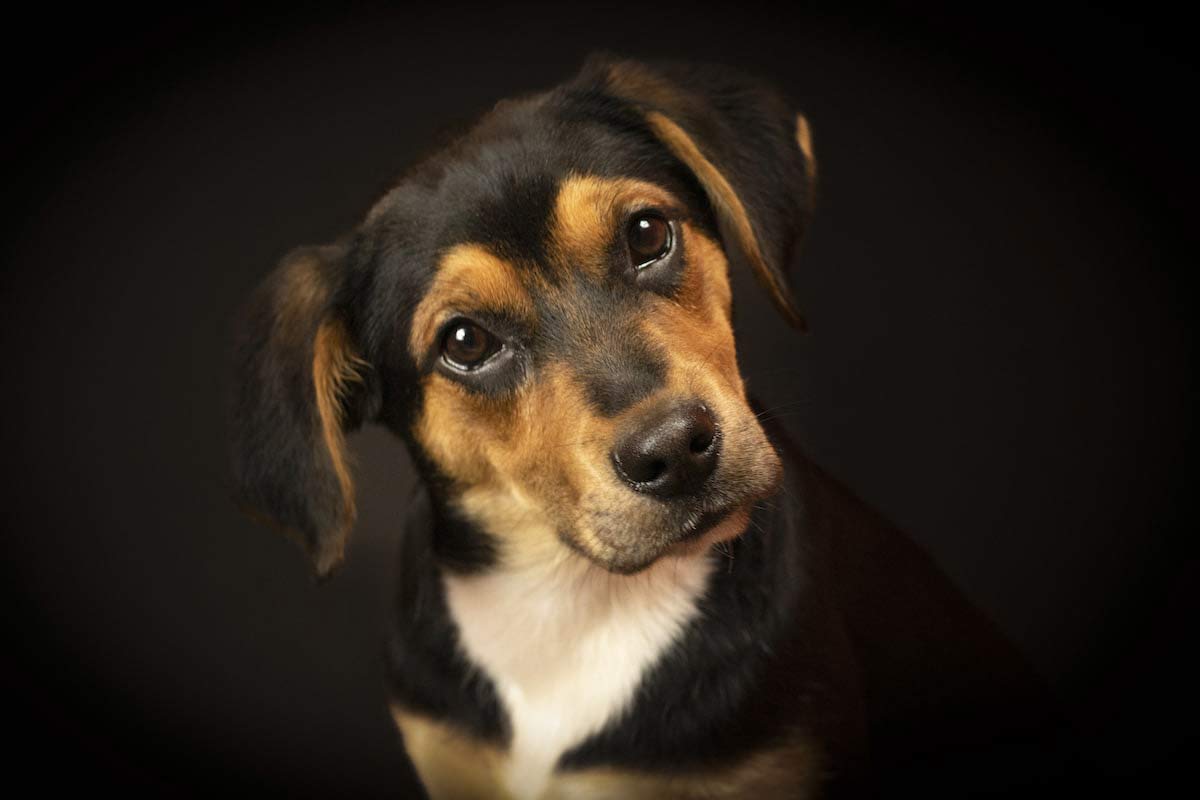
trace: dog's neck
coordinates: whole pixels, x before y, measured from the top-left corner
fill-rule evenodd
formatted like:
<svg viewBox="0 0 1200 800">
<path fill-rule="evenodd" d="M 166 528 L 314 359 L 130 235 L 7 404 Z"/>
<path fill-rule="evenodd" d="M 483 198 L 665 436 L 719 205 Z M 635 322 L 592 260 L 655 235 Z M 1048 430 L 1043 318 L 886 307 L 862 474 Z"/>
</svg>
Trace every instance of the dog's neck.
<svg viewBox="0 0 1200 800">
<path fill-rule="evenodd" d="M 467 658 L 491 677 L 512 729 L 505 775 L 509 790 L 517 797 L 537 797 L 562 754 L 594 734 L 626 709 L 647 670 L 678 640 L 687 624 L 695 617 L 713 565 L 707 554 L 664 558 L 636 575 L 613 575 L 561 546 L 556 555 L 479 575 L 443 574 L 448 607 L 460 633 L 460 644 Z"/>
<path fill-rule="evenodd" d="M 438 536 L 462 537 L 461 523 L 422 487 L 412 508 L 401 548 L 395 635 L 389 648 L 389 676 L 396 701 L 412 712 L 451 722 L 458 730 L 512 752 L 526 743 L 539 724 L 556 729 L 553 744 L 530 751 L 521 768 L 510 764 L 510 780 L 524 792 L 548 770 L 619 764 L 634 766 L 709 764 L 735 756 L 747 739 L 774 737 L 790 711 L 758 692 L 769 683 L 750 676 L 776 669 L 776 656 L 794 645 L 794 612 L 805 584 L 788 503 L 781 497 L 756 509 L 746 535 L 717 551 L 687 558 L 665 558 L 633 577 L 609 574 L 574 554 L 504 569 L 500 562 L 464 569 L 459 547 L 451 564 L 436 554 Z M 554 681 L 574 671 L 587 685 Z M 513 712 L 523 698 L 528 704 L 524 721 Z"/>
</svg>

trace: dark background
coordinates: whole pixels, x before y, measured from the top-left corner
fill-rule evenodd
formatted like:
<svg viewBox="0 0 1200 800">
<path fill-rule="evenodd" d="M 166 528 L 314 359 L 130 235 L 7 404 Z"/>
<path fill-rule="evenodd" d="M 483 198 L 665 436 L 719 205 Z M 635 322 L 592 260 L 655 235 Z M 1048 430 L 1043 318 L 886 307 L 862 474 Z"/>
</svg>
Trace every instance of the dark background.
<svg viewBox="0 0 1200 800">
<path fill-rule="evenodd" d="M 800 437 L 816 459 L 911 534 L 1011 636 L 1063 697 L 1087 760 L 1089 788 L 1147 786 L 1182 761 L 1195 662 L 1183 648 L 1195 627 L 1192 486 L 1183 476 L 1195 437 L 1189 275 L 1195 263 L 1195 75 L 1185 26 L 1144 6 L 1121 14 L 1005 5 L 983 13 L 883 6 L 853 13 L 776 6 L 649 3 L 644 5 L 388 8 L 248 14 L 218 5 L 172 13 L 44 10 L 11 22 L 4 59 L 6 182 L 3 243 L 4 563 L 9 777 L 35 777 L 43 788 L 120 786 L 128 793 L 200 794 L 217 787 L 307 795 L 407 796 L 411 778 L 385 707 L 379 651 L 387 620 L 397 524 L 413 477 L 403 448 L 375 429 L 354 436 L 361 515 L 344 572 L 317 589 L 298 550 L 240 517 L 229 500 L 222 415 L 231 317 L 252 288 L 291 246 L 328 241 L 352 227 L 399 170 L 500 98 L 547 87 L 569 76 L 591 49 L 720 61 L 764 75 L 790 94 L 812 122 L 822 179 L 821 205 L 794 282 L 813 332 L 801 339 L 775 320 L 757 287 L 738 277 L 739 349 L 751 387 Z"/>
</svg>

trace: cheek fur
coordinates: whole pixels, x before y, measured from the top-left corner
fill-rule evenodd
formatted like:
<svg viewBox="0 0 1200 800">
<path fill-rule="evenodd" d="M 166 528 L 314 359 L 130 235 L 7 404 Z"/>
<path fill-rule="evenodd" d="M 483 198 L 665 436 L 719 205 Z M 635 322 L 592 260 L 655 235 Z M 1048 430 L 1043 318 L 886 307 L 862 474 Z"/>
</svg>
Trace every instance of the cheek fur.
<svg viewBox="0 0 1200 800">
<path fill-rule="evenodd" d="M 768 491 L 779 481 L 781 462 L 747 401 L 745 387 L 738 367 L 735 340 L 730 319 L 730 292 L 726 258 L 717 243 L 692 230 L 689 241 L 690 255 L 685 281 L 675 302 L 658 300 L 641 325 L 641 333 L 668 353 L 670 373 L 666 391 L 679 397 L 699 397 L 709 404 L 721 421 L 725 438 L 719 475 L 723 484 L 757 495 Z"/>
<path fill-rule="evenodd" d="M 714 319 L 723 318 L 728 323 L 732 316 L 732 292 L 728 272 L 728 261 L 723 251 L 717 243 L 689 225 L 685 225 L 690 257 L 683 291 L 691 301 L 692 305 Z"/>
<path fill-rule="evenodd" d="M 744 389 L 737 363 L 735 343 L 731 322 L 731 294 L 726 256 L 716 243 L 690 225 L 684 225 L 688 249 L 688 259 L 683 282 L 674 300 L 654 299 L 641 326 L 641 334 L 669 357 L 674 391 L 687 391 L 687 384 L 699 377 L 701 383 L 706 384 L 715 379 L 722 394 L 728 393 L 744 401 Z"/>
<path fill-rule="evenodd" d="M 626 560 L 637 547 L 657 552 L 665 543 L 655 541 L 653 532 L 665 523 L 656 504 L 632 494 L 616 477 L 608 457 L 620 422 L 643 405 L 639 402 L 619 415 L 600 415 L 588 395 L 585 375 L 577 374 L 580 365 L 569 360 L 541 365 L 516 391 L 498 398 L 471 392 L 438 372 L 424 377 L 422 413 L 414 429 L 415 438 L 437 469 L 452 482 L 454 501 L 463 513 L 500 541 L 503 560 L 510 565 L 562 557 L 569 547 L 604 562 Z M 732 485 L 748 489 L 767 483 L 778 470 L 777 458 L 746 402 L 730 320 L 730 292 L 725 255 L 716 243 L 687 225 L 688 263 L 678 294 L 674 298 L 650 297 L 630 336 L 642 337 L 667 359 L 667 381 L 647 401 L 669 394 L 704 398 L 724 422 L 727 438 L 724 470 Z"/>
<path fill-rule="evenodd" d="M 414 437 L 428 458 L 444 476 L 460 487 L 491 483 L 495 476 L 495 467 L 488 455 L 488 441 L 503 437 L 503 433 L 511 424 L 511 411 L 483 398 L 474 396 L 464 388 L 446 377 L 435 373 L 423 378 L 423 398 L 421 414 L 414 427 Z"/>
<path fill-rule="evenodd" d="M 543 552 L 547 546 L 560 546 L 558 536 L 575 529 L 582 496 L 601 483 L 613 481 L 605 467 L 614 424 L 593 412 L 578 381 L 563 366 L 549 365 L 533 381 L 502 401 L 470 393 L 439 374 L 426 377 L 424 409 L 415 429 L 416 440 L 439 471 L 452 481 L 459 508 L 471 519 L 502 541 L 506 554 L 517 560 Z"/>
</svg>

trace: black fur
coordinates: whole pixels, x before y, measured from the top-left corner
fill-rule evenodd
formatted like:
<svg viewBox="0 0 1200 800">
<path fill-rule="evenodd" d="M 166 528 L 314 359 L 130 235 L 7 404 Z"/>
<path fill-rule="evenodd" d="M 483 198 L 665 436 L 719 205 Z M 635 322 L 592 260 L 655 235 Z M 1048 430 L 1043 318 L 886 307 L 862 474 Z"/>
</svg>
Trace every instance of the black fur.
<svg viewBox="0 0 1200 800">
<path fill-rule="evenodd" d="M 485 741 L 503 743 L 511 734 L 491 681 L 466 661 L 459 651 L 457 629 L 446 605 L 440 571 L 449 564 L 479 570 L 481 562 L 462 559 L 461 553 L 448 553 L 436 541 L 449 533 L 455 542 L 463 541 L 468 531 L 460 527 L 456 533 L 450 530 L 465 523 L 445 520 L 431 503 L 426 487 L 419 486 L 411 502 L 399 553 L 398 588 L 394 630 L 385 653 L 390 693 L 412 710 L 437 719 L 452 720 L 460 729 Z"/>
<path fill-rule="evenodd" d="M 332 548 L 339 491 L 317 430 L 312 385 L 312 336 L 323 319 L 343 322 L 367 368 L 364 381 L 343 400 L 342 425 L 378 420 L 407 442 L 422 480 L 402 541 L 395 631 L 387 651 L 391 689 L 398 702 L 489 742 L 504 743 L 511 733 L 489 678 L 464 660 L 442 590 L 441 571 L 481 572 L 498 562 L 500 543 L 451 511 L 445 499 L 453 488 L 416 443 L 409 427 L 421 412 L 421 378 L 439 366 L 436 352 L 414 359 L 407 346 L 414 308 L 431 284 L 437 259 L 458 242 L 486 242 L 522 269 L 543 270 L 549 258 L 546 227 L 559 183 L 570 172 L 635 177 L 660 184 L 682 200 L 692 223 L 719 239 L 736 262 L 730 231 L 697 176 L 658 139 L 646 121 L 646 111 L 663 112 L 694 138 L 740 196 L 780 287 L 811 212 L 815 175 L 795 144 L 795 111 L 773 92 L 730 70 L 663 65 L 630 68 L 673 89 L 635 97 L 609 80 L 611 60 L 597 59 L 569 84 L 544 94 L 501 105 L 462 140 L 417 166 L 382 199 L 359 229 L 338 247 L 306 251 L 286 262 L 255 301 L 240 354 L 235 422 L 235 471 L 246 502 L 303 534 L 313 552 Z M 917 550 L 771 431 L 775 443 L 786 449 L 785 488 L 777 498 L 756 509 L 749 531 L 731 545 L 703 600 L 702 612 L 643 681 L 629 712 L 560 758 L 563 769 L 611 766 L 653 771 L 719 765 L 802 732 L 821 744 L 831 772 L 849 786 L 864 753 L 867 725 L 889 753 L 926 757 L 969 740 L 961 709 L 981 709 L 989 723 L 1012 725 L 1013 714 L 997 714 L 996 700 L 1022 695 L 1026 674 L 1014 655 Z M 602 414 L 614 414 L 663 385 L 665 370 L 658 343 L 615 336 L 613 322 L 638 314 L 643 289 L 671 297 L 679 285 L 666 262 L 656 274 L 573 287 L 581 305 L 568 311 L 539 300 L 537 330 L 520 329 L 517 321 L 494 320 L 530 347 L 514 368 L 473 378 L 472 390 L 498 394 L 510 390 L 545 359 L 571 352 L 588 378 L 589 399 Z M 323 295 L 283 337 L 278 331 L 282 284 L 299 259 L 307 259 Z M 923 735 L 930 720 L 939 720 L 944 736 Z M 774 296 L 781 308 L 793 308 L 790 296 Z"/>
<path fill-rule="evenodd" d="M 342 318 L 340 291 L 345 277 L 346 247 L 336 246 L 300 248 L 292 252 L 259 291 L 242 316 L 242 333 L 236 352 L 233 421 L 233 470 L 240 502 L 251 510 L 266 510 L 276 524 L 299 537 L 315 560 L 341 549 L 340 541 L 335 541 L 345 500 L 322 436 L 313 377 L 314 343 L 318 327 L 324 322 Z M 375 376 L 366 369 L 342 397 L 340 416 L 343 429 L 353 430 L 371 413 L 376 391 Z M 299 284 L 306 288 L 298 299 L 295 286 Z"/>
</svg>

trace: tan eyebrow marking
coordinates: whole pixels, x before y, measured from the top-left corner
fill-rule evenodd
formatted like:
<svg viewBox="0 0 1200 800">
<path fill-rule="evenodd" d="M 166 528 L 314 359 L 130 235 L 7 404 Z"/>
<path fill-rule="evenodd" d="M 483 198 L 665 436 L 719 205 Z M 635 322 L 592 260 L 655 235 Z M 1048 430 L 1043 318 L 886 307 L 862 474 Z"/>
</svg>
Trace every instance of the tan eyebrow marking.
<svg viewBox="0 0 1200 800">
<path fill-rule="evenodd" d="M 440 259 L 432 286 L 418 305 L 414 313 L 409 342 L 410 352 L 417 359 L 431 347 L 438 328 L 448 315 L 456 311 L 467 312 L 480 309 L 503 312 L 524 318 L 533 318 L 534 304 L 515 268 L 482 245 L 474 243 L 456 245 Z"/>
<path fill-rule="evenodd" d="M 551 238 L 560 261 L 566 269 L 580 270 L 599 280 L 608 274 L 608 247 L 626 215 L 639 207 L 676 208 L 680 205 L 668 192 L 653 184 L 632 179 L 610 179 L 591 175 L 571 174 L 561 182 L 550 226 Z"/>
</svg>

